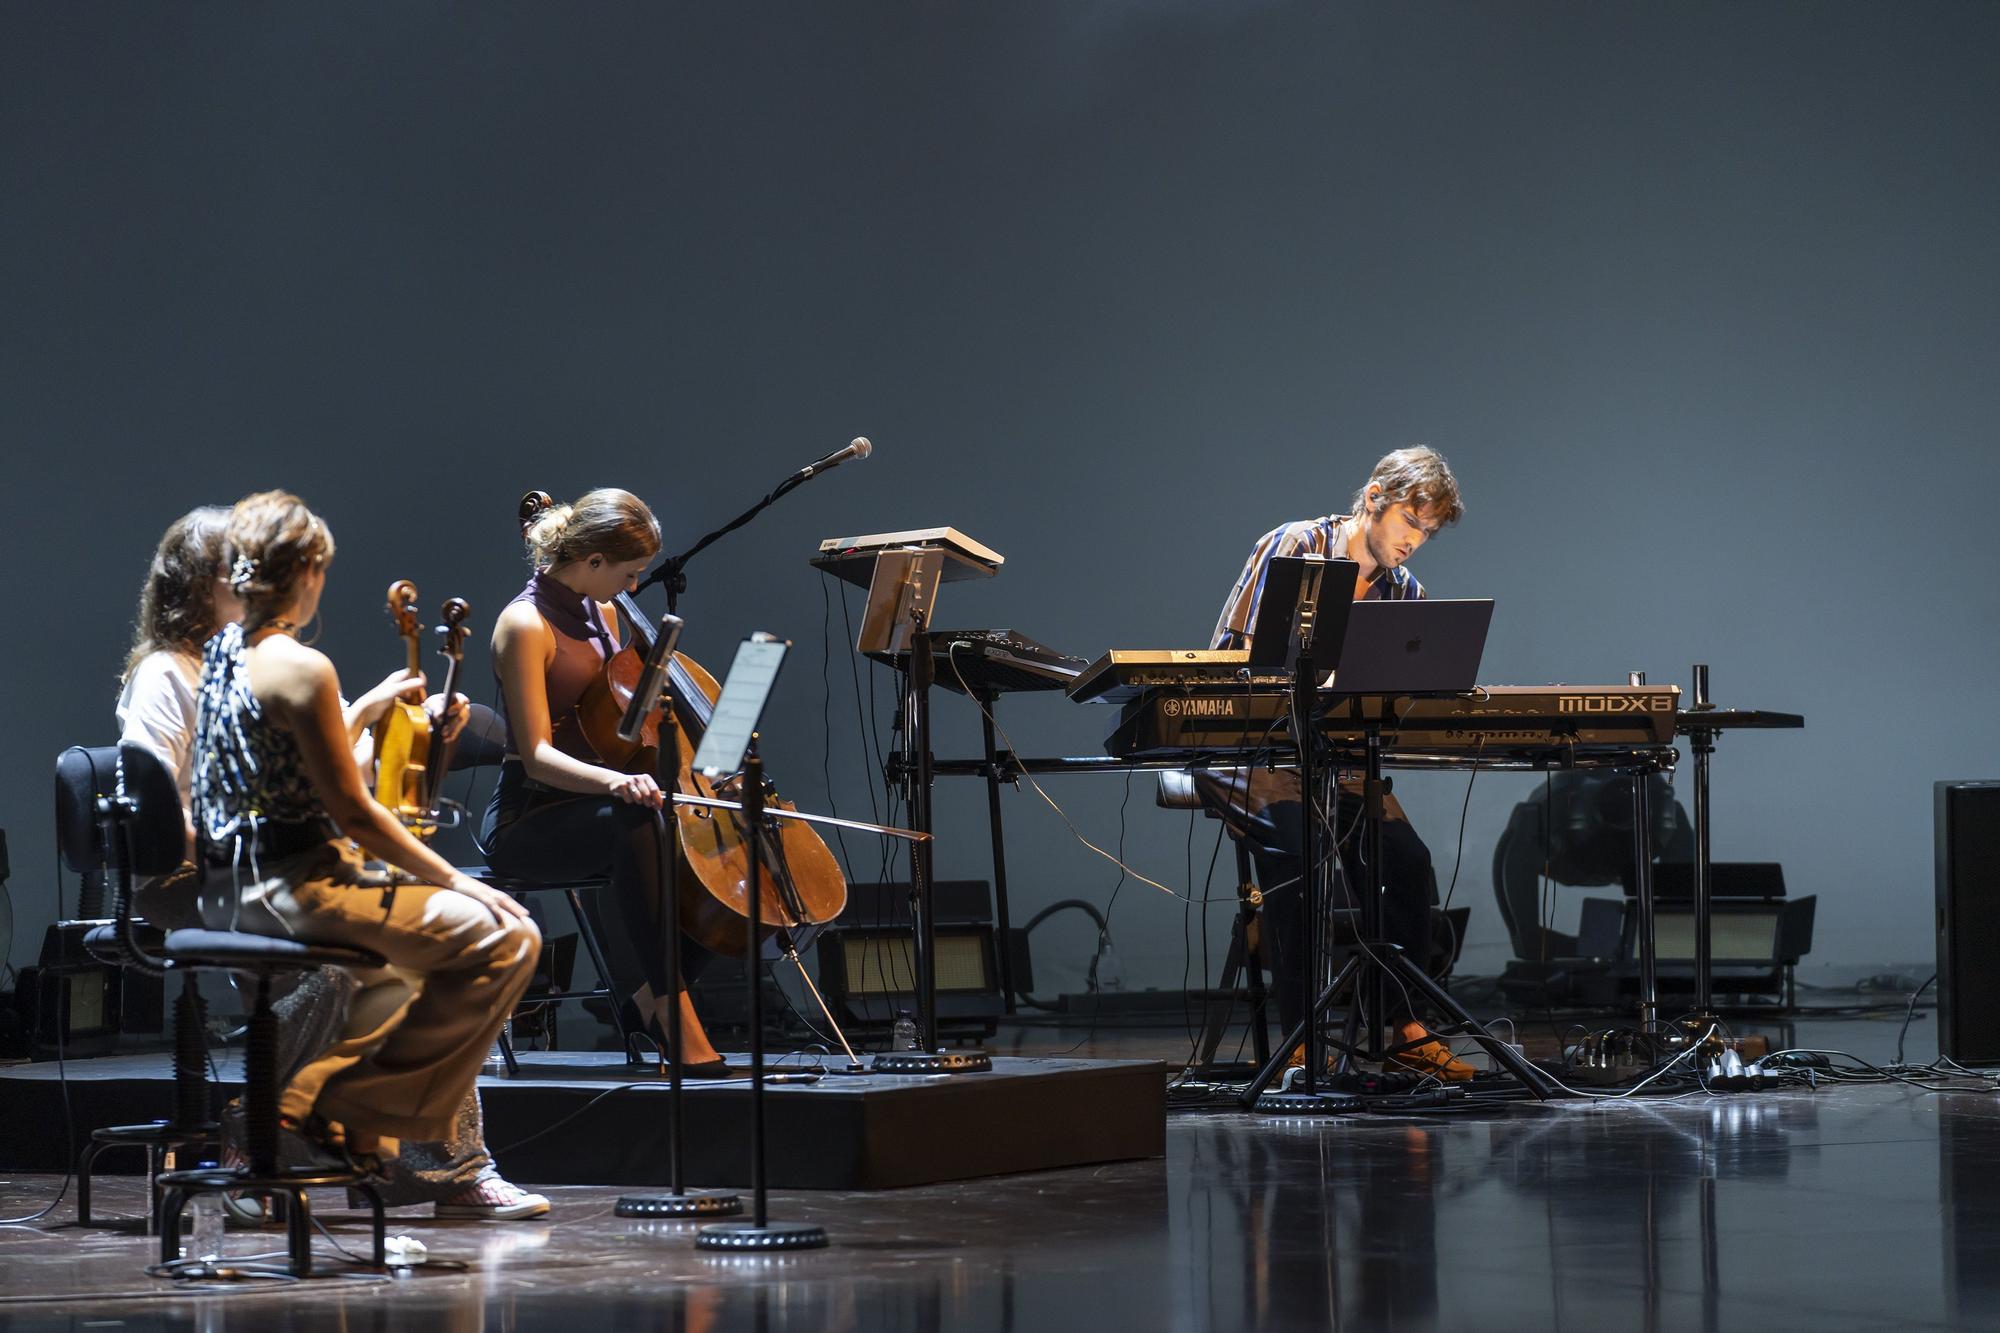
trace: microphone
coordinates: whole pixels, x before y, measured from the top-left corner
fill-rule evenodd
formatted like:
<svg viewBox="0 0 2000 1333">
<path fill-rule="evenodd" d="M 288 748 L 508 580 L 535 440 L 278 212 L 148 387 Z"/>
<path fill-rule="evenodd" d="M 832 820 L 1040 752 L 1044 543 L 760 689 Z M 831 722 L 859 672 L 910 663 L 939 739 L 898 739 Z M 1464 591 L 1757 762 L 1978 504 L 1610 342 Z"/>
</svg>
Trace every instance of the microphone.
<svg viewBox="0 0 2000 1333">
<path fill-rule="evenodd" d="M 850 459 L 866 459 L 872 454 L 874 445 L 865 437 L 856 437 L 849 445 L 814 462 L 801 469 L 796 475 L 802 481 L 822 472 L 829 470 Z"/>
<path fill-rule="evenodd" d="M 645 718 L 659 698 L 667 666 L 685 622 L 677 615 L 667 614 L 662 617 L 652 650 L 648 654 L 617 732 L 621 740 L 634 743 L 640 738 Z"/>
</svg>

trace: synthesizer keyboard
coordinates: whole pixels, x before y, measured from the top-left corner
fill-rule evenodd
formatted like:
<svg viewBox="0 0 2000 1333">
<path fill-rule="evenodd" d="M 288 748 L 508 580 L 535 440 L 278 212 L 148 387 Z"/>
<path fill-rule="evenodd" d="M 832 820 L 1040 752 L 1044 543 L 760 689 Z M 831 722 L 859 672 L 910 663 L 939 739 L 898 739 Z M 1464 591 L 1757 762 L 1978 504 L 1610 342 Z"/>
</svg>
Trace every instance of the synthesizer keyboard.
<svg viewBox="0 0 2000 1333">
<path fill-rule="evenodd" d="M 1400 754 L 1502 759 L 1543 758 L 1559 753 L 1670 746 L 1674 741 L 1680 693 L 1677 686 L 1494 686 L 1455 696 L 1402 698 L 1330 696 L 1322 704 L 1316 724 L 1322 737 L 1336 745 L 1361 746 L 1371 727 L 1379 729 L 1385 749 Z M 1121 759 L 1175 751 L 1254 754 L 1290 752 L 1289 695 L 1269 690 L 1210 688 L 1153 688 L 1124 707 L 1118 725 L 1106 740 L 1106 752 Z"/>
</svg>

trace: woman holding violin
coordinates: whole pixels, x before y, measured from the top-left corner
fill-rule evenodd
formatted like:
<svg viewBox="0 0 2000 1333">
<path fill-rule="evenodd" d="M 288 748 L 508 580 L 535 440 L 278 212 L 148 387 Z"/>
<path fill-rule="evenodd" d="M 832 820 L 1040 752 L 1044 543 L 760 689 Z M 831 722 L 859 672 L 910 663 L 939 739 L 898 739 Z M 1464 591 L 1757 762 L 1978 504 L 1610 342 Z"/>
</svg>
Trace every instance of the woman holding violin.
<svg viewBox="0 0 2000 1333">
<path fill-rule="evenodd" d="M 295 637 L 317 612 L 335 550 L 331 531 L 295 495 L 271 490 L 237 502 L 222 534 L 230 584 L 243 616 L 207 641 L 199 684 L 192 770 L 194 824 L 210 877 L 200 905 L 208 925 L 306 941 L 360 945 L 384 955 L 387 967 L 353 972 L 360 987 L 336 1041 L 291 1076 L 279 1108 L 288 1126 L 310 1140 L 357 1155 L 375 1155 L 388 1137 L 439 1141 L 449 1135 L 488 1050 L 531 978 L 540 948 L 540 934 L 518 903 L 463 875 L 419 841 L 365 791 L 354 758 L 335 671 L 328 659 Z M 390 871 L 371 870 L 364 856 L 386 863 Z"/>
<path fill-rule="evenodd" d="M 669 995 L 665 949 L 682 947 L 682 977 L 692 977 L 710 956 L 666 919 L 658 814 L 666 799 L 651 771 L 625 772 L 608 764 L 588 737 L 579 705 L 606 692 L 606 665 L 620 649 L 613 598 L 632 589 L 661 548 L 660 526 L 648 507 L 630 492 L 604 487 L 567 504 L 524 508 L 523 535 L 534 574 L 496 620 L 491 649 L 501 691 L 509 748 L 482 826 L 481 842 L 493 871 L 511 878 L 548 882 L 607 875 L 642 963 L 644 984 L 630 987 L 640 1014 L 662 1031 L 677 1015 L 684 1074 L 724 1078 L 731 1073 L 707 1037 L 685 992 Z"/>
<path fill-rule="evenodd" d="M 179 518 L 165 531 L 146 575 L 136 619 L 136 634 L 117 708 L 122 740 L 152 748 L 175 774 L 184 807 L 191 810 L 195 741 L 204 646 L 221 626 L 242 619 L 246 609 L 230 580 L 223 542 L 233 512 L 227 507 L 202 506 Z M 438 1140 L 401 1139 L 396 1156 L 386 1159 L 378 1189 L 389 1208 L 431 1201 L 439 1216 L 512 1220 L 548 1214 L 549 1199 L 520 1189 L 502 1176 L 484 1142 L 482 1107 L 475 1089 L 460 1102 L 449 1136 Z M 339 1038 L 359 984 L 341 968 L 325 967 L 298 973 L 274 1004 L 280 1020 L 279 1066 L 287 1081 Z M 135 911 L 162 929 L 201 925 L 197 875 L 190 863 L 182 871 L 138 886 Z M 422 694 L 423 678 L 400 669 L 353 703 L 343 703 L 343 725 L 366 783 L 368 725 L 396 698 Z M 443 734 L 450 739 L 464 712 L 434 695 L 428 704 L 443 720 Z M 225 1115 L 225 1152 L 240 1154 L 241 1116 Z M 254 1199 L 234 1201 L 232 1211 L 262 1206 Z M 195 854 L 192 814 L 188 815 L 191 856 Z"/>
</svg>

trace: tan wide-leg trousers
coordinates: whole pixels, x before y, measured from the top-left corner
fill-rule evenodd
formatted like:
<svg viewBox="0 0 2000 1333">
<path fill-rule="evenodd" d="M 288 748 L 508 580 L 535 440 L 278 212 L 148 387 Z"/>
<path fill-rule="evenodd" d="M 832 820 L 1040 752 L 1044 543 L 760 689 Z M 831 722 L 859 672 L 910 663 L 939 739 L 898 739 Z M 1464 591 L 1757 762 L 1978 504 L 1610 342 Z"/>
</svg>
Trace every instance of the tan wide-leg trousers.
<svg viewBox="0 0 2000 1333">
<path fill-rule="evenodd" d="M 212 927 L 372 950 L 386 957 L 387 967 L 351 970 L 360 987 L 334 1043 L 298 1071 L 282 1093 L 280 1113 L 300 1121 L 315 1113 L 359 1132 L 427 1140 L 445 1139 L 500 1028 L 530 981 L 540 951 L 540 933 L 531 921 L 499 915 L 462 893 L 369 870 L 351 845 L 330 845 L 262 864 L 256 874 L 214 868 L 202 893 L 202 917 Z"/>
</svg>

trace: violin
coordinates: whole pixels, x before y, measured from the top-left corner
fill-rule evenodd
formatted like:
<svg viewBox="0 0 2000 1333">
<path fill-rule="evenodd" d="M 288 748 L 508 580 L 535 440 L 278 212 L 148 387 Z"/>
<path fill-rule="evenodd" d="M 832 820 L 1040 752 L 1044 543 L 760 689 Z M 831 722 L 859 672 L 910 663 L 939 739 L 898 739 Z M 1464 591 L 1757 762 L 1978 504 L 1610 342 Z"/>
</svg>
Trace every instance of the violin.
<svg viewBox="0 0 2000 1333">
<path fill-rule="evenodd" d="M 461 673 L 470 607 L 462 598 L 450 598 L 440 608 L 441 624 L 434 629 L 440 640 L 439 651 L 447 663 L 441 694 L 447 710 L 456 694 Z M 448 740 L 437 738 L 432 747 L 433 753 L 425 770 L 423 788 L 423 808 L 434 819 L 442 801 L 444 777 L 451 767 L 459 735 L 454 735 Z"/>
<path fill-rule="evenodd" d="M 428 837 L 437 827 L 443 780 L 450 767 L 456 739 L 446 741 L 422 704 L 398 698 L 372 728 L 377 767 L 375 797 L 420 837 Z M 462 664 L 469 603 L 454 597 L 440 607 L 441 624 L 435 629 L 441 640 L 440 652 L 447 660 L 443 697 L 448 703 L 455 692 Z M 405 643 L 411 673 L 420 670 L 421 634 L 416 610 L 417 588 L 410 580 L 399 580 L 388 589 L 388 609 Z"/>
<path fill-rule="evenodd" d="M 376 765 L 375 797 L 408 825 L 418 826 L 427 821 L 431 807 L 427 800 L 428 770 L 434 766 L 442 771 L 448 764 L 432 762 L 433 737 L 429 714 L 423 706 L 398 697 L 372 728 Z M 421 670 L 421 629 L 416 612 L 417 588 L 410 580 L 397 580 L 387 591 L 387 609 L 405 643 L 408 670 L 414 675 Z"/>
<path fill-rule="evenodd" d="M 677 757 L 664 792 L 740 801 L 740 774 L 713 782 L 692 768 L 692 758 L 712 717 L 721 686 L 709 672 L 682 652 L 671 656 L 661 703 L 647 716 L 637 741 L 622 740 L 617 733 L 657 633 L 628 592 L 613 599 L 627 633 L 576 705 L 580 731 L 605 765 L 626 772 L 660 772 L 660 746 L 671 745 Z M 683 932 L 712 953 L 740 954 L 748 908 L 748 844 L 734 811 L 669 804 L 681 880 L 679 925 Z M 777 820 L 755 831 L 760 839 L 760 939 L 777 940 L 781 951 L 802 948 L 846 907 L 847 885 L 836 857 L 811 826 L 799 820 Z M 553 501 L 533 491 L 522 503 L 523 526 Z M 766 806 L 778 809 L 796 809 L 767 783 Z"/>
</svg>

